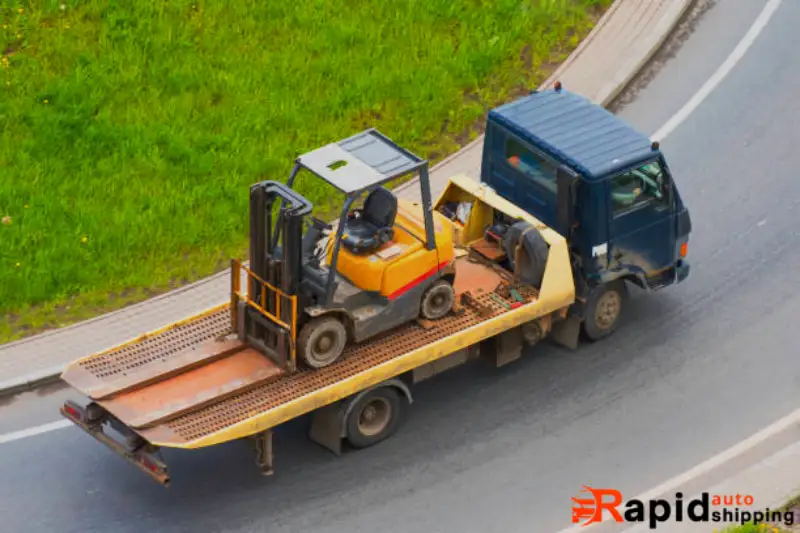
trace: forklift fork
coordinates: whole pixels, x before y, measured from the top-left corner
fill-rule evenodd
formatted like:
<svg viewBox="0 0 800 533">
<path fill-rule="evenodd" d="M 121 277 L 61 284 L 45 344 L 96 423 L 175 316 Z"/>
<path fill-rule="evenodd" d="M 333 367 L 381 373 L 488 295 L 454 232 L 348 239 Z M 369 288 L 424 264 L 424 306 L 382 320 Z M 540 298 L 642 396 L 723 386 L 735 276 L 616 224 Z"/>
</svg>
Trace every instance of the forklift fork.
<svg viewBox="0 0 800 533">
<path fill-rule="evenodd" d="M 256 347 L 280 367 L 290 371 L 295 369 L 295 346 L 297 315 L 297 295 L 302 273 L 302 245 L 303 217 L 311 213 L 312 205 L 303 197 L 282 183 L 273 181 L 263 181 L 252 186 L 250 192 L 250 267 L 247 271 L 247 296 L 240 305 L 238 294 L 232 294 L 232 305 L 236 330 L 242 332 L 243 341 Z M 273 230 L 273 208 L 276 201 L 280 202 Z M 238 280 L 234 278 L 232 292 L 238 293 L 236 285 Z M 237 272 L 233 272 L 233 277 L 237 279 Z"/>
</svg>

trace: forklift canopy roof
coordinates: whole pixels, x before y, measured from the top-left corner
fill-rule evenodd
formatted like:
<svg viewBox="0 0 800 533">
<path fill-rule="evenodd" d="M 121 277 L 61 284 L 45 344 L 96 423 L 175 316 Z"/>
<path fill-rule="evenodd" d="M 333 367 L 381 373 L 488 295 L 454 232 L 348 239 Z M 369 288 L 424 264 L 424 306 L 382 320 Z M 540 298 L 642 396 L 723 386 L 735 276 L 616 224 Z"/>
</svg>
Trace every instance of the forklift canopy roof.
<svg viewBox="0 0 800 533">
<path fill-rule="evenodd" d="M 300 156 L 297 161 L 301 165 L 346 194 L 350 195 L 368 189 L 404 175 L 412 173 L 427 165 L 427 161 L 402 148 L 375 129 L 371 128 L 341 141 L 329 144 Z"/>
<path fill-rule="evenodd" d="M 562 160 L 590 180 L 597 180 L 618 169 L 658 154 L 658 150 L 654 150 L 650 139 L 604 108 L 577 94 L 570 93 L 562 89 L 534 92 L 528 96 L 490 111 L 489 118 L 498 122 L 513 131 L 516 135 Z"/>
</svg>

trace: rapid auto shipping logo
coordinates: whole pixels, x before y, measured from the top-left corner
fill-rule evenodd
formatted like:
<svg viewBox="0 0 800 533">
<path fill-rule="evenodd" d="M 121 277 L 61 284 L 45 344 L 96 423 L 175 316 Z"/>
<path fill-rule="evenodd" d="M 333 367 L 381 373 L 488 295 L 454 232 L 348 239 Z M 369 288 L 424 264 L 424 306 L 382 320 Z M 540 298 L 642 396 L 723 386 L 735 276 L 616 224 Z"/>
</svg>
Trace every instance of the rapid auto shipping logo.
<svg viewBox="0 0 800 533">
<path fill-rule="evenodd" d="M 646 502 L 635 499 L 628 500 L 624 505 L 621 492 L 613 489 L 595 489 L 584 485 L 581 494 L 587 494 L 587 497 L 572 497 L 572 523 L 580 523 L 585 526 L 603 521 L 605 511 L 616 522 L 648 522 L 649 528 L 655 530 L 660 522 L 665 522 L 672 519 L 676 522 L 688 521 L 705 523 L 712 522 L 738 523 L 743 525 L 751 521 L 757 524 L 767 521 L 790 526 L 794 524 L 794 513 L 790 511 L 755 511 L 740 508 L 754 505 L 754 498 L 750 495 L 712 495 L 703 492 L 699 498 L 684 502 L 682 492 L 676 493 L 673 502 L 663 499 L 654 499 Z"/>
</svg>

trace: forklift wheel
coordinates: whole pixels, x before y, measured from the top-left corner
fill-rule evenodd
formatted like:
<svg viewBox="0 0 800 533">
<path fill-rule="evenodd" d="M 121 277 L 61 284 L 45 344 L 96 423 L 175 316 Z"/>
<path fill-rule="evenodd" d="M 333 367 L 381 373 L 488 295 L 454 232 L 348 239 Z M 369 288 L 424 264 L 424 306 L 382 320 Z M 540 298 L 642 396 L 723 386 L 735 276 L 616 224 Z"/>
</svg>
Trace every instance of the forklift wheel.
<svg viewBox="0 0 800 533">
<path fill-rule="evenodd" d="M 386 386 L 372 390 L 359 399 L 349 412 L 346 422 L 346 437 L 349 444 L 355 448 L 365 448 L 376 444 L 389 437 L 396 432 L 402 419 L 404 403 L 397 390 L 393 387 Z"/>
<path fill-rule="evenodd" d="M 315 369 L 326 367 L 336 361 L 342 353 L 347 343 L 347 333 L 344 324 L 338 319 L 334 317 L 323 317 L 310 320 L 301 330 L 297 342 L 299 355 L 306 365 Z"/>
<path fill-rule="evenodd" d="M 424 319 L 433 320 L 442 318 L 452 309 L 455 299 L 455 292 L 453 287 L 447 280 L 441 279 L 433 284 L 427 289 L 422 298 L 420 313 Z"/>
</svg>

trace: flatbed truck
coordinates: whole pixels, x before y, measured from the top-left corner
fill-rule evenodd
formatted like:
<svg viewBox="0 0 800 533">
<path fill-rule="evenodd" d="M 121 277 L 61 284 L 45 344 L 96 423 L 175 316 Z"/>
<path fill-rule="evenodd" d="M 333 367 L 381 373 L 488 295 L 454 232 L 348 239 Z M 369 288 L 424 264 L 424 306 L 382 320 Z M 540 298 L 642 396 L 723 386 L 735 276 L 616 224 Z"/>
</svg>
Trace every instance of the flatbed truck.
<svg viewBox="0 0 800 533">
<path fill-rule="evenodd" d="M 338 360 L 317 369 L 296 362 L 298 313 L 314 314 L 320 303 L 304 301 L 284 267 L 291 262 L 288 240 L 264 262 L 264 243 L 252 241 L 250 266 L 232 260 L 230 302 L 107 350 L 73 361 L 61 378 L 88 398 L 86 403 L 64 402 L 61 414 L 161 484 L 170 485 L 170 473 L 160 454 L 161 448 L 196 449 L 244 438 L 254 441 L 257 465 L 265 476 L 273 472 L 272 431 L 288 421 L 311 414 L 310 439 L 339 455 L 347 442 L 353 449 L 375 445 L 397 431 L 412 400 L 412 385 L 478 357 L 500 367 L 522 357 L 523 348 L 548 338 L 574 349 L 578 326 L 592 341 L 605 337 L 616 327 L 620 308 L 608 324 L 609 303 L 600 298 L 627 281 L 651 290 L 684 280 L 689 270 L 685 261 L 689 218 L 672 181 L 663 171 L 656 183 L 669 198 L 672 229 L 655 244 L 676 250 L 656 273 L 601 263 L 590 234 L 574 230 L 587 223 L 605 227 L 598 237 L 607 239 L 606 251 L 613 251 L 612 214 L 597 207 L 602 194 L 610 207 L 615 192 L 607 187 L 618 175 L 664 159 L 654 143 L 641 147 L 644 137 L 600 107 L 558 88 L 548 93 L 536 92 L 514 103 L 526 115 L 550 117 L 544 125 L 515 119 L 507 106 L 489 114 L 481 181 L 462 175 L 452 176 L 435 203 L 430 196 L 426 163 L 381 136 L 372 137 L 414 161 L 422 188 L 422 202 L 402 203 L 396 215 L 407 226 L 421 220 L 416 237 L 424 244 L 429 221 L 441 231 L 442 216 L 451 222 L 455 258 L 446 265 L 457 298 L 450 313 L 437 320 L 414 319 L 362 341 L 347 344 Z M 603 176 L 593 175 L 572 148 L 578 136 L 600 120 L 609 136 L 627 134 L 626 160 L 608 139 L 603 147 L 609 162 Z M 289 182 L 301 168 L 327 176 L 316 164 L 344 158 L 360 169 L 388 179 L 386 160 L 377 166 L 372 156 L 360 159 L 354 146 L 364 138 L 356 136 L 299 158 Z M 528 153 L 515 151 L 500 170 L 496 153 L 509 138 L 539 156 L 538 174 L 525 174 L 520 165 L 536 168 Z M 327 278 L 346 288 L 351 286 L 336 268 L 337 247 L 327 250 Z M 578 109 L 570 137 L 560 136 L 551 118 Z M 334 229 L 337 239 L 346 238 L 348 218 L 343 214 Z M 379 253 L 394 246 L 390 240 L 369 256 L 371 261 L 392 261 Z M 553 196 L 530 193 L 530 175 Z M 547 183 L 541 160 L 553 164 L 552 184 Z M 285 238 L 298 237 L 296 225 L 283 224 Z M 286 193 L 280 209 L 300 211 L 302 206 L 284 207 L 296 197 Z M 636 207 L 636 187 L 620 200 Z M 512 288 L 510 301 L 498 296 L 498 287 Z M 591 210 L 581 210 L 588 196 L 595 202 Z M 278 276 L 265 265 L 274 263 L 284 273 Z M 510 241 L 511 228 L 526 228 Z M 546 204 L 543 218 L 531 213 Z M 587 244 L 594 263 L 585 262 Z M 340 309 L 344 321 L 355 319 Z M 522 186 L 525 191 L 515 193 L 511 186 Z M 251 337 L 261 326 L 263 337 Z M 521 275 L 525 262 L 530 276 Z M 626 253 L 636 252 L 629 242 Z"/>
</svg>

